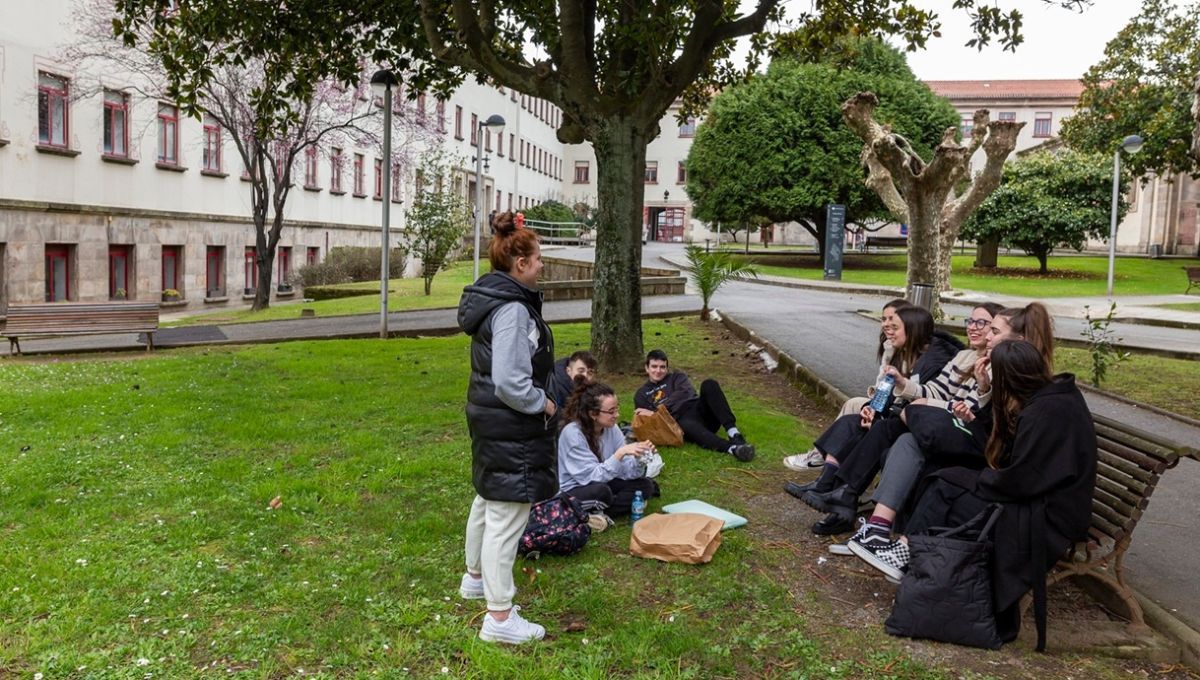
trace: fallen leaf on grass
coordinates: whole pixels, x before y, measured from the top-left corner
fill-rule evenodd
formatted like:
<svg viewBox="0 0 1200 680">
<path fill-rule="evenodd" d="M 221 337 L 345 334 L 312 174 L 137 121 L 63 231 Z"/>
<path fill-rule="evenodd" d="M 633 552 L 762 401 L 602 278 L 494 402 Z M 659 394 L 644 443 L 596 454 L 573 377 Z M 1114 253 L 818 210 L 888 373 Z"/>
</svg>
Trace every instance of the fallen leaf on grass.
<svg viewBox="0 0 1200 680">
<path fill-rule="evenodd" d="M 564 630 L 567 632 L 581 632 L 586 630 L 586 623 L 579 621 L 573 621 L 568 623 Z"/>
<path fill-rule="evenodd" d="M 276 496 L 269 502 L 268 507 L 269 510 L 274 510 L 278 509 L 282 507 L 282 503 L 281 496 Z"/>
<path fill-rule="evenodd" d="M 522 571 L 528 578 L 530 584 L 534 583 L 537 578 L 537 573 L 535 569 L 531 567 L 522 567 Z"/>
</svg>

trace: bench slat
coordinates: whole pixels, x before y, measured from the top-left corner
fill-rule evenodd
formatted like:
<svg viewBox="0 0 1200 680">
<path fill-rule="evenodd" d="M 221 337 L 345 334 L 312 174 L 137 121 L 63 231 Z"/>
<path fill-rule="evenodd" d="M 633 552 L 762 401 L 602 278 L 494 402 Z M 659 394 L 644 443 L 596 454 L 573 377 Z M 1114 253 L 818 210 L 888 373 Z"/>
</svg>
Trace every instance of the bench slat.
<svg viewBox="0 0 1200 680">
<path fill-rule="evenodd" d="M 1119 481 L 1115 481 L 1101 474 L 1099 468 L 1096 480 L 1096 487 L 1103 490 L 1108 494 L 1119 498 L 1132 508 L 1144 509 L 1148 502 L 1144 495 L 1132 491 Z"/>
<path fill-rule="evenodd" d="M 1151 433 L 1124 425 L 1104 416 L 1093 414 L 1093 418 L 1096 428 L 1097 434 L 1122 443 L 1137 450 L 1162 459 L 1169 463 L 1177 459 L 1190 449 L 1182 444 L 1168 440 Z"/>
<path fill-rule="evenodd" d="M 6 322 L 2 334 L 15 344 L 20 338 L 121 333 L 147 333 L 152 345 L 152 334 L 159 330 L 159 304 L 154 302 L 110 302 L 106 303 L 52 303 L 9 306 Z"/>
<path fill-rule="evenodd" d="M 1120 457 L 1106 450 L 1102 449 L 1098 451 L 1098 461 L 1115 469 L 1126 476 L 1144 484 L 1148 483 L 1154 478 L 1156 473 L 1144 469 L 1139 466 Z M 1141 494 L 1141 488 L 1129 487 Z M 1109 475 L 1111 479 L 1114 476 Z"/>
<path fill-rule="evenodd" d="M 1157 473 L 1163 472 L 1170 466 L 1168 462 L 1153 456 L 1146 455 L 1139 450 L 1132 449 L 1124 444 L 1102 437 L 1098 437 L 1098 443 L 1101 450 L 1106 451 L 1134 464 L 1145 470 Z"/>
<path fill-rule="evenodd" d="M 1140 513 L 1141 509 L 1135 505 L 1130 504 L 1113 495 L 1106 492 L 1097 484 L 1093 497 L 1094 502 L 1102 504 L 1119 515 L 1125 517 L 1130 517 Z"/>
</svg>

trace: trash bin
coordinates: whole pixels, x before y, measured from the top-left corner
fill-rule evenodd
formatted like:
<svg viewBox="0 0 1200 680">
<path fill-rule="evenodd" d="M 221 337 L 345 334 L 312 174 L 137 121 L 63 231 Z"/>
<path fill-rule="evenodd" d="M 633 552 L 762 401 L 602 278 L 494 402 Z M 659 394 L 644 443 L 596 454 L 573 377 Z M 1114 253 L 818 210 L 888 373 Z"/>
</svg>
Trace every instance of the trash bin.
<svg viewBox="0 0 1200 680">
<path fill-rule="evenodd" d="M 916 306 L 922 307 L 932 312 L 934 288 L 934 284 L 914 283 L 912 286 L 912 293 L 910 303 Z"/>
</svg>

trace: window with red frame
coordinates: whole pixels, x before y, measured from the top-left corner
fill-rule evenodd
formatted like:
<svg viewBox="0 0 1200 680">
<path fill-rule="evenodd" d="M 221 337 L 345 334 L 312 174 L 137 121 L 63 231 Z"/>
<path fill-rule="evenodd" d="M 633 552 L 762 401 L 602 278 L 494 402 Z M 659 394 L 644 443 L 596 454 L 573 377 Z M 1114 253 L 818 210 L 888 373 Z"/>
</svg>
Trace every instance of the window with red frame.
<svg viewBox="0 0 1200 680">
<path fill-rule="evenodd" d="M 382 199 L 383 193 L 383 165 L 381 159 L 374 159 L 373 168 L 374 166 L 374 193 L 373 195 L 375 199 Z"/>
<path fill-rule="evenodd" d="M 470 144 L 473 146 L 477 145 L 478 141 L 478 118 L 477 114 L 472 113 L 470 119 L 471 124 L 470 139 Z"/>
<path fill-rule="evenodd" d="M 685 122 L 679 125 L 678 132 L 678 137 L 692 137 L 695 135 L 696 127 L 696 119 L 693 117 L 688 117 Z"/>
<path fill-rule="evenodd" d="M 455 138 L 459 140 L 463 140 L 463 133 L 462 129 L 463 123 L 463 111 L 462 106 L 456 105 L 455 110 Z"/>
<path fill-rule="evenodd" d="M 335 147 L 331 149 L 330 155 L 331 183 L 330 189 L 331 193 L 343 193 L 342 180 L 343 150 Z"/>
<path fill-rule="evenodd" d="M 203 170 L 212 173 L 220 173 L 222 169 L 222 156 L 223 144 L 221 128 L 215 119 L 210 116 L 206 116 L 203 123 L 203 145 L 202 160 Z"/>
<path fill-rule="evenodd" d="M 515 140 L 515 134 L 509 134 L 509 142 L 508 146 L 509 150 L 509 156 L 510 162 L 517 162 L 517 156 Z"/>
<path fill-rule="evenodd" d="M 71 282 L 73 265 L 72 263 L 74 246 L 69 245 L 47 244 L 45 248 L 45 266 L 46 270 L 45 279 L 45 302 L 57 302 L 71 300 L 73 292 Z"/>
<path fill-rule="evenodd" d="M 306 251 L 306 264 L 310 266 L 319 263 L 319 255 L 320 251 L 319 247 L 308 247 Z"/>
<path fill-rule="evenodd" d="M 253 295 L 256 291 L 258 270 L 256 254 L 256 250 L 254 246 L 249 246 L 244 249 L 244 295 Z"/>
<path fill-rule="evenodd" d="M 658 182 L 658 165 L 657 161 L 647 161 L 645 167 L 645 176 L 644 181 L 648 184 L 653 184 Z"/>
<path fill-rule="evenodd" d="M 103 96 L 103 155 L 119 158 L 128 158 L 128 121 L 129 99 L 126 93 L 105 89 Z"/>
<path fill-rule="evenodd" d="M 222 297 L 226 295 L 225 280 L 225 246 L 206 246 L 206 298 Z"/>
<path fill-rule="evenodd" d="M 353 179 L 354 185 L 354 195 L 357 197 L 365 197 L 364 188 L 364 155 L 357 152 L 354 156 L 354 175 Z"/>
<path fill-rule="evenodd" d="M 173 290 L 183 293 L 181 271 L 183 246 L 177 246 L 163 245 L 161 259 L 162 268 L 161 287 L 162 291 Z"/>
<path fill-rule="evenodd" d="M 280 290 L 287 290 L 290 286 L 289 281 L 292 273 L 291 266 L 292 247 L 288 246 L 282 246 L 277 249 L 277 285 Z"/>
<path fill-rule="evenodd" d="M 497 153 L 498 157 L 504 157 L 504 138 L 502 132 L 497 135 L 496 146 L 497 144 Z"/>
<path fill-rule="evenodd" d="M 575 161 L 574 172 L 574 183 L 581 184 L 588 183 L 590 180 L 590 161 Z"/>
<path fill-rule="evenodd" d="M 159 163 L 178 165 L 179 161 L 178 147 L 179 131 L 179 116 L 178 107 L 172 104 L 160 103 L 158 107 L 158 148 L 157 159 Z"/>
<path fill-rule="evenodd" d="M 68 80 L 48 73 L 39 72 L 38 94 L 39 144 L 64 148 L 68 147 L 69 131 Z"/>
<path fill-rule="evenodd" d="M 1035 115 L 1033 137 L 1050 137 L 1052 132 L 1052 112 L 1037 112 Z"/>
<path fill-rule="evenodd" d="M 679 161 L 677 164 L 677 184 L 685 184 L 687 179 L 687 175 L 686 164 L 684 161 Z"/>
<path fill-rule="evenodd" d="M 318 187 L 317 181 L 318 167 L 318 151 L 316 145 L 305 148 L 305 187 L 313 189 Z"/>
<path fill-rule="evenodd" d="M 1013 122 L 1016 121 L 1016 112 L 1011 111 L 1007 112 L 1001 111 L 998 115 L 998 120 L 1001 121 Z"/>
<path fill-rule="evenodd" d="M 436 105 L 437 127 L 437 131 L 444 134 L 447 130 L 446 128 L 445 111 L 445 101 L 438 98 Z"/>
<path fill-rule="evenodd" d="M 108 254 L 109 266 L 109 287 L 108 292 L 110 300 L 134 299 L 134 295 L 131 289 L 131 270 L 133 263 L 133 247 L 128 245 L 110 245 Z"/>
<path fill-rule="evenodd" d="M 400 164 L 397 162 L 393 162 L 391 168 L 391 200 L 394 202 L 399 202 L 402 200 L 401 195 L 401 181 Z"/>
</svg>

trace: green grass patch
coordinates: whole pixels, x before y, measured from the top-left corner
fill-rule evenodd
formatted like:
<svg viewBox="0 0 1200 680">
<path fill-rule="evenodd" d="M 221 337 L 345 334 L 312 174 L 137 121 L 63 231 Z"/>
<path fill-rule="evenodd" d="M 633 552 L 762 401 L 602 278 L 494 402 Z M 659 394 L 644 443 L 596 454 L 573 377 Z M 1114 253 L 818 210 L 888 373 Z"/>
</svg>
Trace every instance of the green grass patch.
<svg viewBox="0 0 1200 680">
<path fill-rule="evenodd" d="M 989 271 L 973 268 L 974 254 L 953 256 L 951 283 L 955 288 L 1035 298 L 1099 296 L 1106 293 L 1107 257 L 1067 256 L 1049 258 L 1049 274 L 1039 274 L 1036 259 L 1031 257 L 1005 256 L 998 258 L 998 269 Z M 1141 258 L 1116 258 L 1113 288 L 1118 295 L 1164 295 L 1180 293 L 1187 284 L 1181 267 L 1200 265 L 1200 260 L 1157 260 Z M 902 287 L 906 279 L 906 255 L 868 255 L 853 253 L 845 257 L 842 281 L 854 283 L 885 286 Z M 822 261 L 814 255 L 752 258 L 763 274 L 818 280 L 824 278 Z"/>
<path fill-rule="evenodd" d="M 329 286 L 335 288 L 362 291 L 362 295 L 351 297 L 307 302 L 275 302 L 269 309 L 258 311 L 242 308 L 201 314 L 163 323 L 163 327 L 242 323 L 299 318 L 301 309 L 312 309 L 318 317 L 378 313 L 380 309 L 379 281 L 369 281 Z M 471 262 L 456 262 L 433 278 L 430 295 L 424 295 L 424 280 L 420 278 L 393 279 L 389 281 L 388 310 L 393 311 L 455 307 L 460 299 L 463 287 L 472 283 L 473 266 Z"/>
<path fill-rule="evenodd" d="M 1200 312 L 1200 302 L 1194 302 L 1192 303 L 1173 303 L 1169 304 L 1155 305 L 1157 307 L 1181 311 L 1194 312 Z"/>
<path fill-rule="evenodd" d="M 1133 354 L 1128 360 L 1110 368 L 1102 388 L 1128 398 L 1193 418 L 1200 418 L 1200 362 L 1140 354 Z M 1056 370 L 1073 372 L 1081 382 L 1090 382 L 1091 368 L 1091 358 L 1088 350 L 1060 347 L 1055 350 Z"/>
</svg>

